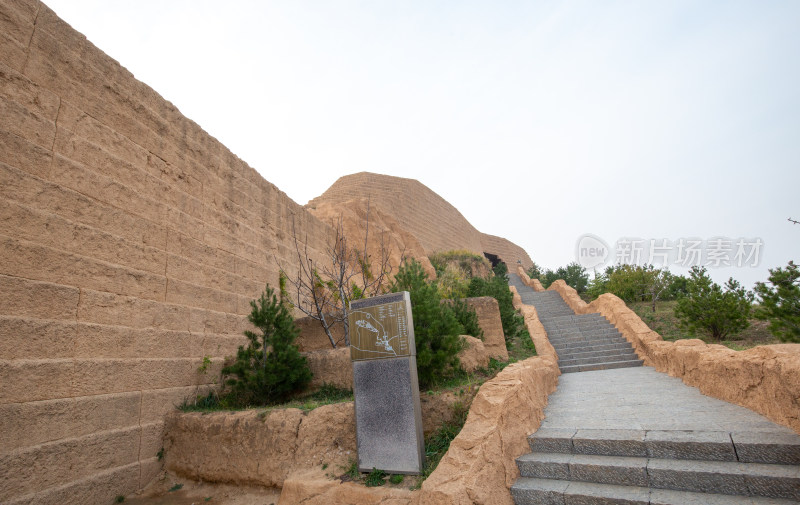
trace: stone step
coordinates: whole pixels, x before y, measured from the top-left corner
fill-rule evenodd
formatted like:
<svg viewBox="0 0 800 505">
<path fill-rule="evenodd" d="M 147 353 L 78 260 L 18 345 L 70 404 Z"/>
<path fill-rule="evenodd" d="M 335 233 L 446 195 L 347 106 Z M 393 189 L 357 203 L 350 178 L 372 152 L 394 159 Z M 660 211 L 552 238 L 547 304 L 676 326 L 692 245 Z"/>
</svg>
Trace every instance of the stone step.
<svg viewBox="0 0 800 505">
<path fill-rule="evenodd" d="M 557 340 L 551 340 L 550 343 L 557 349 L 564 349 L 562 350 L 574 349 L 577 351 L 582 351 L 587 347 L 611 344 L 622 344 L 630 347 L 630 343 L 618 337 L 610 336 L 605 337 L 583 338 L 568 338 Z"/>
<path fill-rule="evenodd" d="M 536 309 L 542 320 L 547 321 L 555 318 L 564 317 L 572 317 L 573 313 L 568 307 L 544 307 L 533 305 Z"/>
<path fill-rule="evenodd" d="M 552 323 L 546 322 L 542 324 L 546 329 L 555 331 L 572 330 L 577 329 L 581 330 L 602 329 L 616 329 L 616 327 L 607 322 L 597 321 L 599 322 L 583 323 Z"/>
<path fill-rule="evenodd" d="M 800 465 L 800 436 L 792 433 L 776 433 L 752 431 L 731 433 L 719 431 L 662 430 L 565 429 L 542 428 L 527 438 L 532 452 L 553 452 L 596 455 L 642 457 L 692 460 L 723 461 L 785 465 Z"/>
<path fill-rule="evenodd" d="M 620 349 L 613 349 L 597 351 L 583 351 L 573 352 L 569 353 L 565 351 L 559 354 L 559 359 L 578 359 L 586 357 L 595 356 L 612 356 L 628 350 L 624 348 Z M 633 352 L 633 348 L 629 346 L 628 349 Z"/>
<path fill-rule="evenodd" d="M 552 307 L 546 308 L 538 307 L 534 306 L 543 321 L 546 321 L 553 318 L 562 317 L 571 317 L 571 311 L 567 308 L 560 308 Z"/>
<path fill-rule="evenodd" d="M 551 326 L 579 325 L 583 326 L 590 325 L 611 325 L 611 322 L 604 318 L 594 319 L 584 319 L 583 316 L 570 316 L 570 319 L 549 320 L 544 323 Z M 559 316 L 559 318 L 564 318 L 568 316 Z"/>
<path fill-rule="evenodd" d="M 531 299 L 533 305 L 538 306 L 544 308 L 566 308 L 572 311 L 567 304 L 562 301 L 551 300 L 542 300 L 532 299 L 529 297 L 524 297 L 530 299 Z"/>
<path fill-rule="evenodd" d="M 611 355 L 585 356 L 578 358 L 571 356 L 559 356 L 558 365 L 560 367 L 598 363 L 615 362 L 620 361 L 637 360 L 638 358 L 636 354 L 632 350 L 627 352 Z"/>
<path fill-rule="evenodd" d="M 615 329 L 609 331 L 601 330 L 583 331 L 585 332 L 577 331 L 568 331 L 556 333 L 547 331 L 547 335 L 550 341 L 567 338 L 585 338 L 589 339 L 595 337 L 604 337 L 609 336 L 623 338 L 621 334 Z"/>
<path fill-rule="evenodd" d="M 620 332 L 615 328 L 611 327 L 612 328 L 591 328 L 581 329 L 575 328 L 553 329 L 544 328 L 549 338 L 554 338 L 576 336 L 583 336 L 587 337 L 611 335 L 622 336 Z"/>
<path fill-rule="evenodd" d="M 537 309 L 537 313 L 540 319 L 540 321 L 545 321 L 549 318 L 554 317 L 556 317 L 560 315 L 565 314 L 565 312 L 559 312 L 555 311 L 549 312 L 542 311 Z"/>
<path fill-rule="evenodd" d="M 547 321 L 547 323 L 555 324 L 572 322 L 585 321 L 597 320 L 598 321 L 608 321 L 603 316 L 599 314 L 578 315 L 561 316 L 555 317 Z"/>
<path fill-rule="evenodd" d="M 612 324 L 606 318 L 600 315 L 595 316 L 593 315 L 573 315 L 569 317 L 561 316 L 559 318 L 548 321 L 548 324 L 560 325 L 567 324 Z"/>
<path fill-rule="evenodd" d="M 797 466 L 741 463 L 737 462 L 665 459 L 638 457 L 604 456 L 579 454 L 548 453 L 533 453 L 520 456 L 517 461 L 521 476 L 526 477 L 575 481 L 706 493 L 722 491 L 726 494 L 800 500 L 800 470 Z"/>
<path fill-rule="evenodd" d="M 567 342 L 551 342 L 554 348 L 561 354 L 572 354 L 584 352 L 589 352 L 597 350 L 615 350 L 624 351 L 632 349 L 630 343 L 616 339 L 606 339 L 584 340 L 579 339 Z"/>
<path fill-rule="evenodd" d="M 555 326 L 543 324 L 543 326 L 548 334 L 558 334 L 574 332 L 580 332 L 584 333 L 593 332 L 618 332 L 617 328 L 611 325 L 601 325 L 599 324 L 582 326 L 574 325 Z"/>
<path fill-rule="evenodd" d="M 649 505 L 649 489 L 586 483 L 562 480 L 521 477 L 511 486 L 511 493 L 516 505 L 563 505 L 567 503 L 645 505 Z"/>
<path fill-rule="evenodd" d="M 621 361 L 593 364 L 575 365 L 560 367 L 560 371 L 563 373 L 571 373 L 593 371 L 633 367 L 639 367 L 643 365 L 643 360 L 624 360 L 626 361 Z"/>
<path fill-rule="evenodd" d="M 796 505 L 797 501 L 791 500 L 744 496 L 703 493 L 658 489 L 651 489 L 643 487 L 626 486 L 522 477 L 512 485 L 511 492 L 516 505 L 558 504 L 559 505 L 576 503 L 585 504 L 657 505 Z"/>
<path fill-rule="evenodd" d="M 605 320 L 599 321 L 560 321 L 556 322 L 548 321 L 542 323 L 553 328 L 562 328 L 566 327 L 569 328 L 577 326 L 581 328 L 588 327 L 598 326 L 609 327 L 613 328 L 614 326 L 609 321 Z"/>
<path fill-rule="evenodd" d="M 550 342 L 557 351 L 576 352 L 586 352 L 594 350 L 627 349 L 632 347 L 629 342 L 616 339 L 598 339 L 591 342 L 565 342 L 567 343 Z"/>
</svg>

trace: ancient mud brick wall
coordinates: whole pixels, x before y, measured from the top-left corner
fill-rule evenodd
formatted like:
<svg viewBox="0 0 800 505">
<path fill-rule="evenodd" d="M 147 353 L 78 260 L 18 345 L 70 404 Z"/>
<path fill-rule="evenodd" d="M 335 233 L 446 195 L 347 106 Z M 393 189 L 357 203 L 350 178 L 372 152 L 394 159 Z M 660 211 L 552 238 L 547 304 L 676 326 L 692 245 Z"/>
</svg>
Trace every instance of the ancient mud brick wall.
<svg viewBox="0 0 800 505">
<path fill-rule="evenodd" d="M 342 202 L 357 198 L 369 197 L 372 203 L 379 206 L 383 212 L 391 216 L 418 239 L 428 254 L 439 251 L 466 249 L 478 254 L 488 252 L 499 256 L 510 265 L 516 264 L 519 258 L 527 269 L 532 265 L 532 261 L 522 248 L 505 239 L 484 234 L 475 229 L 457 209 L 426 186 L 416 180 L 364 172 L 340 177 L 325 193 L 309 202 L 308 206 L 313 208 L 322 202 Z"/>
<path fill-rule="evenodd" d="M 381 210 L 395 218 L 403 227 L 415 235 L 428 253 L 441 250 L 466 249 L 481 253 L 480 234 L 452 205 L 418 181 L 411 179 L 362 172 L 341 177 L 322 195 L 309 202 L 308 206 L 313 207 L 318 201 L 344 201 L 352 199 L 369 197 L 373 204 L 380 206 Z"/>
<path fill-rule="evenodd" d="M 503 361 L 508 361 L 508 354 L 505 343 L 505 338 L 499 309 L 499 305 L 496 299 L 487 296 L 485 297 L 476 297 L 464 299 L 468 305 L 475 310 L 478 319 L 478 323 L 483 333 L 483 341 L 486 349 L 489 355 Z"/>
<path fill-rule="evenodd" d="M 519 246 L 504 238 L 482 233 L 481 240 L 483 251 L 496 255 L 507 264 L 510 273 L 515 271 L 515 265 L 521 265 L 526 270 L 533 266 L 533 262 L 525 250 Z"/>
<path fill-rule="evenodd" d="M 287 231 L 294 215 L 301 237 L 307 233 L 315 257 L 331 232 L 172 105 L 73 30 L 44 5 L 32 0 L 0 0 L 0 291 L 0 503 L 107 503 L 144 485 L 160 471 L 164 415 L 216 376 L 222 359 L 242 343 L 249 303 L 268 283 L 277 285 L 277 266 L 272 255 L 290 265 L 292 246 Z M 206 355 L 213 359 L 206 375 L 197 371 Z"/>
</svg>

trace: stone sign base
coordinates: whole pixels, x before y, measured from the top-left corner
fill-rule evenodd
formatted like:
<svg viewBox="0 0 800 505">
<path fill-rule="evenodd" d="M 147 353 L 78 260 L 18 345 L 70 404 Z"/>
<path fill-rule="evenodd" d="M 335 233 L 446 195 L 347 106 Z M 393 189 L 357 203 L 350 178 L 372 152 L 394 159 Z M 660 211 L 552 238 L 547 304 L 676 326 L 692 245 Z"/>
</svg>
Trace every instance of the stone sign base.
<svg viewBox="0 0 800 505">
<path fill-rule="evenodd" d="M 353 362 L 353 370 L 359 471 L 368 472 L 375 468 L 396 474 L 421 474 L 424 462 L 424 443 L 419 396 L 410 392 L 418 392 L 415 355 L 402 357 Z"/>
</svg>

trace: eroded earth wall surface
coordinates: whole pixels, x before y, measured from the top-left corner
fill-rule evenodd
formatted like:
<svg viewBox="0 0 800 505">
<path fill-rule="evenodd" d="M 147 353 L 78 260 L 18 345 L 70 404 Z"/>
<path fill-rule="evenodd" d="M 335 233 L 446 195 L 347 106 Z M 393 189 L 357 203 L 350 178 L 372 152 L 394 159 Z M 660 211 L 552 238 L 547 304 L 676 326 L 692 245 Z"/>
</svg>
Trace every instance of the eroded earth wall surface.
<svg viewBox="0 0 800 505">
<path fill-rule="evenodd" d="M 0 503 L 108 503 L 141 487 L 160 471 L 164 414 L 218 376 L 221 359 L 241 345 L 250 302 L 269 284 L 277 286 L 278 258 L 291 270 L 293 247 L 289 230 L 294 216 L 301 237 L 307 235 L 314 257 L 324 246 L 331 228 L 309 214 L 169 103 L 61 20 L 47 6 L 31 0 L 0 0 L 0 327 Z M 198 371 L 205 355 L 213 360 L 204 374 Z"/>
<path fill-rule="evenodd" d="M 334 233 L 331 227 L 298 205 L 171 104 L 75 31 L 43 3 L 32 0 L 0 0 L 0 325 L 0 503 L 108 503 L 147 484 L 160 472 L 165 414 L 213 384 L 224 360 L 242 343 L 251 301 L 269 284 L 276 287 L 281 266 L 292 276 L 297 262 L 292 230 L 307 243 L 310 258 L 321 261 Z M 387 212 L 429 249 L 466 249 L 483 252 L 482 237 L 453 207 L 417 181 L 395 178 L 366 181 L 387 193 L 402 194 L 400 212 Z M 414 241 L 386 219 L 385 229 L 394 230 L 396 246 L 414 249 Z"/>
<path fill-rule="evenodd" d="M 503 238 L 483 234 L 470 224 L 456 208 L 423 184 L 416 180 L 365 172 L 340 177 L 327 191 L 307 204 L 312 209 L 325 203 L 334 202 L 345 202 L 354 198 L 368 198 L 386 214 L 391 216 L 417 238 L 427 253 L 465 249 L 478 254 L 486 252 L 497 255 L 511 267 L 519 260 L 527 270 L 533 263 L 528 254 L 520 247 Z"/>
</svg>

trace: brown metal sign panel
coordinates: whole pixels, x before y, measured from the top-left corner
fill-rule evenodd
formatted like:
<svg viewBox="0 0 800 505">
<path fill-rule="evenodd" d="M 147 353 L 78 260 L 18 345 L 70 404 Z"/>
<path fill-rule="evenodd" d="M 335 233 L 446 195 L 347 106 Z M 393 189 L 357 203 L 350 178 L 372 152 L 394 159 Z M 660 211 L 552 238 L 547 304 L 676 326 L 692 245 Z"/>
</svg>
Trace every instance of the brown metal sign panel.
<svg viewBox="0 0 800 505">
<path fill-rule="evenodd" d="M 383 295 L 367 299 L 354 301 L 350 303 L 349 324 L 351 360 L 355 361 L 391 358 L 415 355 L 415 347 L 409 295 L 407 291 Z"/>
</svg>

